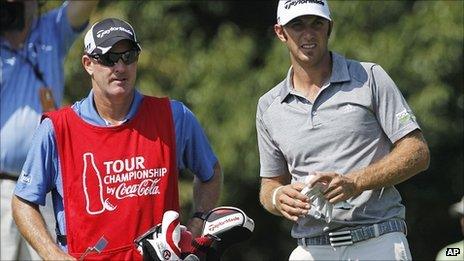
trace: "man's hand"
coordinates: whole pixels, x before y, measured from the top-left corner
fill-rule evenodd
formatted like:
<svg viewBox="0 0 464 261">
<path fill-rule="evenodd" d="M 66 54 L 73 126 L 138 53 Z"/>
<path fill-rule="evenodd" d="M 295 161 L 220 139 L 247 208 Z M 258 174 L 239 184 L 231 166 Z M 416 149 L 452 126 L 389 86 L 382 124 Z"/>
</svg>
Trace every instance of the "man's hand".
<svg viewBox="0 0 464 261">
<path fill-rule="evenodd" d="M 349 199 L 349 198 L 357 196 L 362 192 L 359 187 L 356 183 L 354 178 L 353 178 L 348 175 L 343 175 L 333 172 L 316 172 L 316 176 L 310 181 L 310 186 L 312 186 L 318 182 L 329 184 L 324 192 L 324 196 L 330 203 L 334 204 Z"/>
<path fill-rule="evenodd" d="M 187 230 L 191 232 L 193 238 L 195 238 L 201 236 L 202 232 L 203 226 L 204 221 L 202 219 L 198 218 L 191 218 L 188 223 L 187 226 Z"/>
<path fill-rule="evenodd" d="M 68 7 L 67 14 L 68 20 L 72 28 L 76 29 L 81 27 L 87 22 L 88 22 L 90 15 L 97 5 L 98 4 L 98 0 L 87 0 L 85 1 L 69 1 L 68 3 Z"/>
<path fill-rule="evenodd" d="M 278 190 L 275 196 L 276 202 L 275 206 L 278 211 L 286 218 L 292 221 L 297 221 L 298 218 L 307 214 L 310 208 L 309 198 L 299 192 L 306 186 L 302 183 L 298 183 L 286 185 Z"/>
</svg>

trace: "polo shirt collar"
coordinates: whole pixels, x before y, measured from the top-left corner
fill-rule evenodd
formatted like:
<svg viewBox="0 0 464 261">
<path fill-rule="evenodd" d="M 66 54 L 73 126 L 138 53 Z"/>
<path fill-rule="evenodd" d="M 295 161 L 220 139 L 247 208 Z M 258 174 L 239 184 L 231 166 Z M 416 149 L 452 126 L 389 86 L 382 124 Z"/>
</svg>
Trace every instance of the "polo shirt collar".
<svg viewBox="0 0 464 261">
<path fill-rule="evenodd" d="M 337 83 L 349 81 L 351 80 L 349 73 L 346 58 L 334 52 L 330 52 L 332 57 L 332 71 L 331 76 L 329 82 L 332 83 Z M 291 65 L 286 77 L 282 85 L 279 93 L 280 95 L 280 102 L 284 102 L 287 97 L 291 92 L 294 88 L 293 87 L 292 78 L 293 70 Z"/>
<path fill-rule="evenodd" d="M 350 81 L 351 78 L 349 74 L 346 58 L 334 52 L 331 52 L 333 65 L 332 66 L 332 73 L 330 79 L 330 83 L 337 83 Z"/>
<path fill-rule="evenodd" d="M 93 101 L 94 94 L 92 89 L 86 98 L 82 102 L 78 110 L 82 118 L 88 122 L 94 124 L 98 126 L 111 126 L 111 124 L 101 117 L 98 113 Z M 138 108 L 141 103 L 143 99 L 143 95 L 139 92 L 135 90 L 134 98 L 128 113 L 121 123 L 124 123 L 134 117 L 138 110 Z"/>
<path fill-rule="evenodd" d="M 287 77 L 286 77 L 280 90 L 280 102 L 282 103 L 290 93 L 293 88 L 293 84 L 291 80 L 292 78 L 292 67 L 291 65 L 287 73 Z"/>
</svg>

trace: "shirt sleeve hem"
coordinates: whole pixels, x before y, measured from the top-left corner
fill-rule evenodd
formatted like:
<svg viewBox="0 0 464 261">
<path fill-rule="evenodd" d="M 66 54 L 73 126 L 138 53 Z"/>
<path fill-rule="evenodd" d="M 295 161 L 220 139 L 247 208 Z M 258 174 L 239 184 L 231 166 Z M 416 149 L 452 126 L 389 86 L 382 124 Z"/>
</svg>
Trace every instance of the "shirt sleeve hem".
<svg viewBox="0 0 464 261">
<path fill-rule="evenodd" d="M 285 171 L 286 172 L 285 170 L 269 171 L 262 171 L 261 169 L 260 176 L 262 178 L 271 178 L 278 177 L 284 175 Z"/>
<path fill-rule="evenodd" d="M 396 142 L 407 135 L 408 134 L 417 129 L 421 130 L 420 129 L 420 128 L 416 123 L 412 122 L 410 123 L 389 137 L 392 143 L 394 143 Z"/>
<path fill-rule="evenodd" d="M 32 195 L 26 196 L 28 195 L 24 195 L 19 191 L 17 191 L 15 190 L 14 194 L 18 197 L 24 200 L 37 205 L 44 206 L 45 206 L 45 199 L 41 200 L 42 199 L 38 198 L 38 195 Z M 34 196 L 35 196 L 35 199 L 32 199 L 30 198 Z"/>
<path fill-rule="evenodd" d="M 214 176 L 214 167 L 218 162 L 218 160 L 214 155 L 209 162 L 208 166 L 207 171 L 205 171 L 199 172 L 203 174 L 204 175 L 199 175 L 195 174 L 201 181 L 203 183 L 209 182 Z"/>
</svg>

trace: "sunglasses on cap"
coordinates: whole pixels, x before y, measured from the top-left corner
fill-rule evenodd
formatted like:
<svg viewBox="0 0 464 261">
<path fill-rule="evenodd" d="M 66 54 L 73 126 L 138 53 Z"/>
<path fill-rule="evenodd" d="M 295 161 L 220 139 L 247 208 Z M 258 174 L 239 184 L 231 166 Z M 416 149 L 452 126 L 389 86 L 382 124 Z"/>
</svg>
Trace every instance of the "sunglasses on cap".
<svg viewBox="0 0 464 261">
<path fill-rule="evenodd" d="M 96 60 L 102 65 L 110 67 L 114 66 L 121 58 L 122 62 L 127 65 L 131 64 L 137 60 L 139 53 L 139 51 L 135 49 L 132 49 L 125 52 L 120 53 L 108 52 L 106 54 L 100 55 L 102 54 L 88 55 L 91 57 Z"/>
</svg>

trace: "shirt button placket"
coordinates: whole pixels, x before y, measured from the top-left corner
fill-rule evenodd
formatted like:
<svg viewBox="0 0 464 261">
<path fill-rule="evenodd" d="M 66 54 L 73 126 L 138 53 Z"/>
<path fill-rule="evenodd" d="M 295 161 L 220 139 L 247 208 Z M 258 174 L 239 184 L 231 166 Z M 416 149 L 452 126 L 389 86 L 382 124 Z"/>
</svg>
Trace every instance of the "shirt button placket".
<svg viewBox="0 0 464 261">
<path fill-rule="evenodd" d="M 314 108 L 314 106 L 311 110 L 311 116 L 310 114 L 311 122 L 311 127 L 313 127 L 317 125 L 317 112 Z"/>
<path fill-rule="evenodd" d="M 311 129 L 314 128 L 314 108 L 312 104 L 310 103 L 307 104 L 310 105 L 309 114 L 309 124 Z"/>
</svg>

